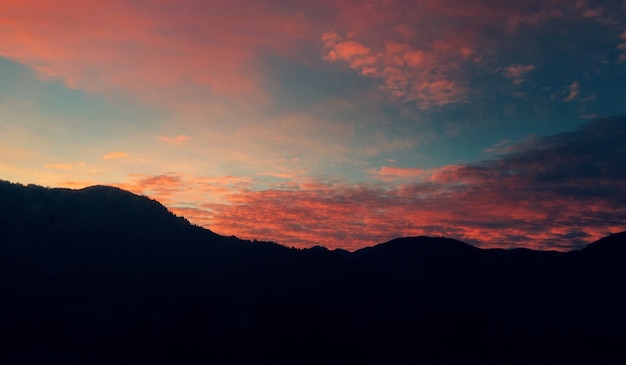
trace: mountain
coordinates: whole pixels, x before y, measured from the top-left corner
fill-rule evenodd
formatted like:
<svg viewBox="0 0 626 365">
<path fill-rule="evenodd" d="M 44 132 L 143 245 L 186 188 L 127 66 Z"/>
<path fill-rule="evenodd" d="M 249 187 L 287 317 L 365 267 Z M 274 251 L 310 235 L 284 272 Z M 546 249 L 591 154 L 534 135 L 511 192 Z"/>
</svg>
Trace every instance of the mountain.
<svg viewBox="0 0 626 365">
<path fill-rule="evenodd" d="M 524 250 L 483 250 L 453 239 L 424 237 L 402 238 L 353 252 L 316 247 L 304 250 L 289 248 L 271 242 L 245 241 L 212 233 L 172 214 L 158 202 L 116 188 L 98 186 L 77 190 L 44 188 L 0 181 L 0 342 L 5 348 L 1 363 L 125 364 L 136 363 L 192 364 L 285 363 L 431 364 L 624 363 L 622 348 L 626 342 L 625 233 L 609 236 L 579 251 L 565 253 Z"/>
</svg>

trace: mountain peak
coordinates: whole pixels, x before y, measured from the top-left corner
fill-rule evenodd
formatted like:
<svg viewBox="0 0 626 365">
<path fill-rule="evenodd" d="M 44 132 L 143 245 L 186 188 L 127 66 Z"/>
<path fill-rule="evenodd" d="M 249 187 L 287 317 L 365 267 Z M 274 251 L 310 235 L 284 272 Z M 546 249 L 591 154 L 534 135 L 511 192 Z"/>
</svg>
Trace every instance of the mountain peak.
<svg viewBox="0 0 626 365">
<path fill-rule="evenodd" d="M 359 252 L 375 251 L 379 253 L 386 252 L 395 252 L 401 255 L 418 253 L 424 255 L 441 254 L 457 252 L 470 252 L 479 250 L 479 249 L 466 243 L 457 240 L 444 237 L 413 236 L 409 237 L 397 238 L 390 241 L 356 251 Z"/>
<path fill-rule="evenodd" d="M 626 231 L 624 232 L 616 233 L 609 236 L 603 238 L 587 246 L 581 251 L 587 254 L 598 255 L 609 255 L 613 256 L 626 257 Z"/>
</svg>

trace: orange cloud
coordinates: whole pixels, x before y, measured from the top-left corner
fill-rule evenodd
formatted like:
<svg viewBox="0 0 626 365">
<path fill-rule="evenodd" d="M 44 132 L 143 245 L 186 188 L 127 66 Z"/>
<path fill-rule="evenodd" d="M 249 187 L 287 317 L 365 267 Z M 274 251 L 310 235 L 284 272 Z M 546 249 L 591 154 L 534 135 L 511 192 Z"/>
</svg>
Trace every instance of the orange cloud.
<svg viewBox="0 0 626 365">
<path fill-rule="evenodd" d="M 369 173 L 383 179 L 403 179 L 419 177 L 424 175 L 426 171 L 424 169 L 412 168 L 402 168 L 386 166 L 382 166 L 379 170 L 368 170 Z"/>
<path fill-rule="evenodd" d="M 105 159 L 116 159 L 125 158 L 129 156 L 129 154 L 128 153 L 119 151 L 120 152 L 111 152 L 103 155 L 102 158 Z"/>
<path fill-rule="evenodd" d="M 131 176 L 129 181 L 122 183 L 115 184 L 115 186 L 131 191 L 137 194 L 148 195 L 162 202 L 172 209 L 190 208 L 209 200 L 215 202 L 221 202 L 225 201 L 227 195 L 240 191 L 247 190 L 250 186 L 252 179 L 231 176 L 209 177 L 197 177 L 175 174 L 170 174 L 153 176 L 137 174 Z M 202 219 L 198 217 L 194 218 Z"/>
<path fill-rule="evenodd" d="M 58 169 L 65 170 L 72 169 L 74 166 L 71 164 L 53 163 L 55 164 L 46 164 L 44 167 L 48 169 Z"/>
</svg>

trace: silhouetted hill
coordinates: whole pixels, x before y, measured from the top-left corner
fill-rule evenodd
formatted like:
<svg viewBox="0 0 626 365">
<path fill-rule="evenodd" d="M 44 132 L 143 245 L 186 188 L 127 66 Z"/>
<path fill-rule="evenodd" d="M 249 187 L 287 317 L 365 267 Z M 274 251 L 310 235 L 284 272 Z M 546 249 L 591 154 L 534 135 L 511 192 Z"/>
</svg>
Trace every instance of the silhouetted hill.
<svg viewBox="0 0 626 365">
<path fill-rule="evenodd" d="M 456 240 L 424 237 L 403 238 L 353 252 L 317 247 L 301 251 L 269 242 L 245 241 L 212 233 L 172 214 L 158 202 L 115 188 L 99 186 L 78 190 L 45 188 L 0 182 L 0 341 L 5 347 L 1 363 L 125 364 L 144 363 L 190 364 L 285 363 L 431 364 L 624 363 L 625 357 L 621 350 L 626 343 L 624 233 L 607 237 L 582 250 L 567 253 L 526 250 L 482 250 Z"/>
<path fill-rule="evenodd" d="M 173 363 L 221 363 L 258 362 L 291 363 L 290 356 L 314 346 L 311 363 L 329 362 L 333 347 L 356 345 L 369 330 L 353 338 L 349 334 L 362 318 L 400 306 L 410 306 L 410 297 L 401 288 L 351 264 L 325 249 L 298 250 L 267 242 L 251 242 L 217 235 L 173 215 L 157 202 L 116 188 L 94 187 L 79 190 L 53 189 L 0 182 L 0 229 L 3 233 L 0 254 L 0 286 L 3 300 L 0 304 L 0 340 L 22 357 L 19 363 L 144 363 L 154 361 Z"/>
<path fill-rule="evenodd" d="M 611 257 L 616 258 L 620 258 L 626 257 L 626 232 L 621 232 L 603 238 L 589 245 L 582 250 L 586 255 L 593 255 Z"/>
</svg>

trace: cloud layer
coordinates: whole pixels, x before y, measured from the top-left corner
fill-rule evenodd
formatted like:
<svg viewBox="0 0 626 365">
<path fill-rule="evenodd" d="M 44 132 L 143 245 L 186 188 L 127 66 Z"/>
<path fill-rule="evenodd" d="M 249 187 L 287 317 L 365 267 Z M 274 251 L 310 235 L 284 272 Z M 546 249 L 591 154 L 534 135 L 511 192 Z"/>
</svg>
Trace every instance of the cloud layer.
<svg viewBox="0 0 626 365">
<path fill-rule="evenodd" d="M 138 192 L 147 192 L 168 204 L 173 211 L 222 234 L 235 234 L 244 238 L 273 240 L 285 244 L 303 247 L 317 245 L 355 249 L 401 236 L 414 235 L 439 235 L 457 238 L 486 247 L 528 247 L 546 249 L 572 249 L 608 234 L 626 229 L 626 149 L 622 146 L 626 136 L 626 117 L 599 120 L 585 125 L 576 131 L 527 140 L 513 145 L 495 159 L 464 165 L 450 165 L 427 171 L 382 166 L 376 173 L 387 178 L 396 178 L 396 182 L 352 184 L 311 180 L 282 183 L 266 189 L 255 189 L 253 182 L 230 178 L 206 180 L 175 176 L 146 177 L 124 186 Z M 220 197 L 221 203 L 209 202 L 211 195 Z"/>
<path fill-rule="evenodd" d="M 162 102 L 194 98 L 207 91 L 236 98 L 263 97 L 262 85 L 268 81 L 259 61 L 268 56 L 285 57 L 312 64 L 320 60 L 345 64 L 363 76 L 377 80 L 384 97 L 415 102 L 422 109 L 465 102 L 473 92 L 469 72 L 481 67 L 485 73 L 503 68 L 505 76 L 520 84 L 525 74 L 540 66 L 525 63 L 503 64 L 511 50 L 504 44 L 522 32 L 554 22 L 594 22 L 616 28 L 616 48 L 623 51 L 623 23 L 620 28 L 619 18 L 626 10 L 614 4 L 602 6 L 593 1 L 564 2 L 558 0 L 522 2 L 462 1 L 458 0 L 372 1 L 293 1 L 288 4 L 275 0 L 249 2 L 233 1 L 187 1 L 184 6 L 176 1 L 143 2 L 116 0 L 95 4 L 74 0 L 3 1 L 3 17 L 0 22 L 0 54 L 38 70 L 43 77 L 61 79 L 71 88 L 107 93 L 124 90 L 141 97 Z M 306 59 L 309 52 L 318 52 L 318 60 Z M 517 47 L 531 47 L 529 43 Z"/>
</svg>

